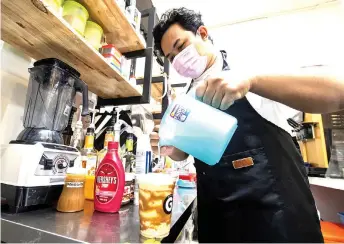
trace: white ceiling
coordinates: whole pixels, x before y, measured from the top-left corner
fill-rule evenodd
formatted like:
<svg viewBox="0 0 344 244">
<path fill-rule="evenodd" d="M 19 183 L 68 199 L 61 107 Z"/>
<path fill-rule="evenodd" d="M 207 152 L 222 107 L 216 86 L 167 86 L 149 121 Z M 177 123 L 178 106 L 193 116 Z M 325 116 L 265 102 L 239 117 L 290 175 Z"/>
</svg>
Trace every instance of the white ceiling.
<svg viewBox="0 0 344 244">
<path fill-rule="evenodd" d="M 234 23 L 246 21 L 253 19 L 267 17 L 276 14 L 316 7 L 320 4 L 337 1 L 335 0 L 152 0 L 154 6 L 156 7 L 159 18 L 162 13 L 169 9 L 179 7 L 186 7 L 198 11 L 203 15 L 203 19 L 206 25 L 210 28 L 212 28 Z"/>
</svg>

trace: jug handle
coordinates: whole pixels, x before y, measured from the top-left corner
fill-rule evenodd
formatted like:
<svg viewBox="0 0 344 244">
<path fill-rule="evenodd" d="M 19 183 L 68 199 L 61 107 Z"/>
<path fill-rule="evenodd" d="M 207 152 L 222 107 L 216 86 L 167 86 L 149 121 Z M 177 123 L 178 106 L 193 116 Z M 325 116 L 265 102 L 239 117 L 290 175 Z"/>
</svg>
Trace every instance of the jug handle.
<svg viewBox="0 0 344 244">
<path fill-rule="evenodd" d="M 191 88 L 187 94 L 189 96 L 197 100 L 196 93 L 196 87 L 192 87 L 194 88 Z"/>
<path fill-rule="evenodd" d="M 189 96 L 195 99 L 195 100 L 199 100 L 196 95 L 196 88 L 198 87 L 195 87 L 191 88 L 187 94 Z M 234 101 L 233 104 L 237 102 L 235 101 Z"/>
<path fill-rule="evenodd" d="M 87 84 L 83 81 L 79 79 L 77 79 L 76 82 L 76 90 L 82 92 L 82 97 L 83 103 L 81 115 L 84 116 L 89 115 L 88 95 L 88 88 Z"/>
</svg>

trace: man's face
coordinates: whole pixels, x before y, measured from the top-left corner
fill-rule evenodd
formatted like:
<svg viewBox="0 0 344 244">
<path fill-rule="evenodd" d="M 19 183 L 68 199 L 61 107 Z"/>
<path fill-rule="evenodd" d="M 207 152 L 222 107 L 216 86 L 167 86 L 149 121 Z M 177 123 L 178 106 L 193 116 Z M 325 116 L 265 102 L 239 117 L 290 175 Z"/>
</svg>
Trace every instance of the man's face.
<svg viewBox="0 0 344 244">
<path fill-rule="evenodd" d="M 163 36 L 161 42 L 161 46 L 164 54 L 169 60 L 172 63 L 175 56 L 181 52 L 185 48 L 191 44 L 195 46 L 198 53 L 202 56 L 208 56 L 208 63 L 210 59 L 211 61 L 211 56 L 214 55 L 212 45 L 208 40 L 207 36 L 208 36 L 206 27 L 201 26 L 198 31 L 199 35 L 196 35 L 192 32 L 184 29 L 178 24 L 172 24 L 167 30 Z"/>
</svg>

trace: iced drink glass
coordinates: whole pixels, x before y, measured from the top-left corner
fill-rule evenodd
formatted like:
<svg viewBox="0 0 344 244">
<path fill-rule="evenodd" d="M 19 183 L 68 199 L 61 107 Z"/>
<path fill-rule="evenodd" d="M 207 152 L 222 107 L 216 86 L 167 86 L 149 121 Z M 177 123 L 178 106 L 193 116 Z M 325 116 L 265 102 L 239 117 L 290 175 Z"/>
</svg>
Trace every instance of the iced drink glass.
<svg viewBox="0 0 344 244">
<path fill-rule="evenodd" d="M 147 238 L 162 238 L 168 236 L 170 229 L 172 206 L 173 208 L 173 193 L 175 185 L 175 179 L 169 175 L 165 174 L 153 173 L 141 175 L 138 177 L 139 193 L 139 207 L 140 223 L 141 235 Z"/>
</svg>

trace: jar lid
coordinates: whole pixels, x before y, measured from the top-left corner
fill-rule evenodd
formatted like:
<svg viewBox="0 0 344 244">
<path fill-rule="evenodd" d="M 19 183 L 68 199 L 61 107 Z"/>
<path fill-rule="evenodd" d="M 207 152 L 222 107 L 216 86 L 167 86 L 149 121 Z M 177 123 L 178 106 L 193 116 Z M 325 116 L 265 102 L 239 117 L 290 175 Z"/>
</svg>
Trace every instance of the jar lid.
<svg viewBox="0 0 344 244">
<path fill-rule="evenodd" d="M 80 77 L 80 73 L 76 70 L 67 64 L 60 60 L 55 58 L 46 58 L 48 59 L 43 59 L 36 61 L 33 65 L 35 66 L 33 67 L 44 66 L 56 66 L 64 70 L 69 72 L 75 76 L 78 77 Z"/>
<path fill-rule="evenodd" d="M 125 181 L 133 181 L 135 177 L 136 176 L 132 173 L 125 173 Z"/>
</svg>

